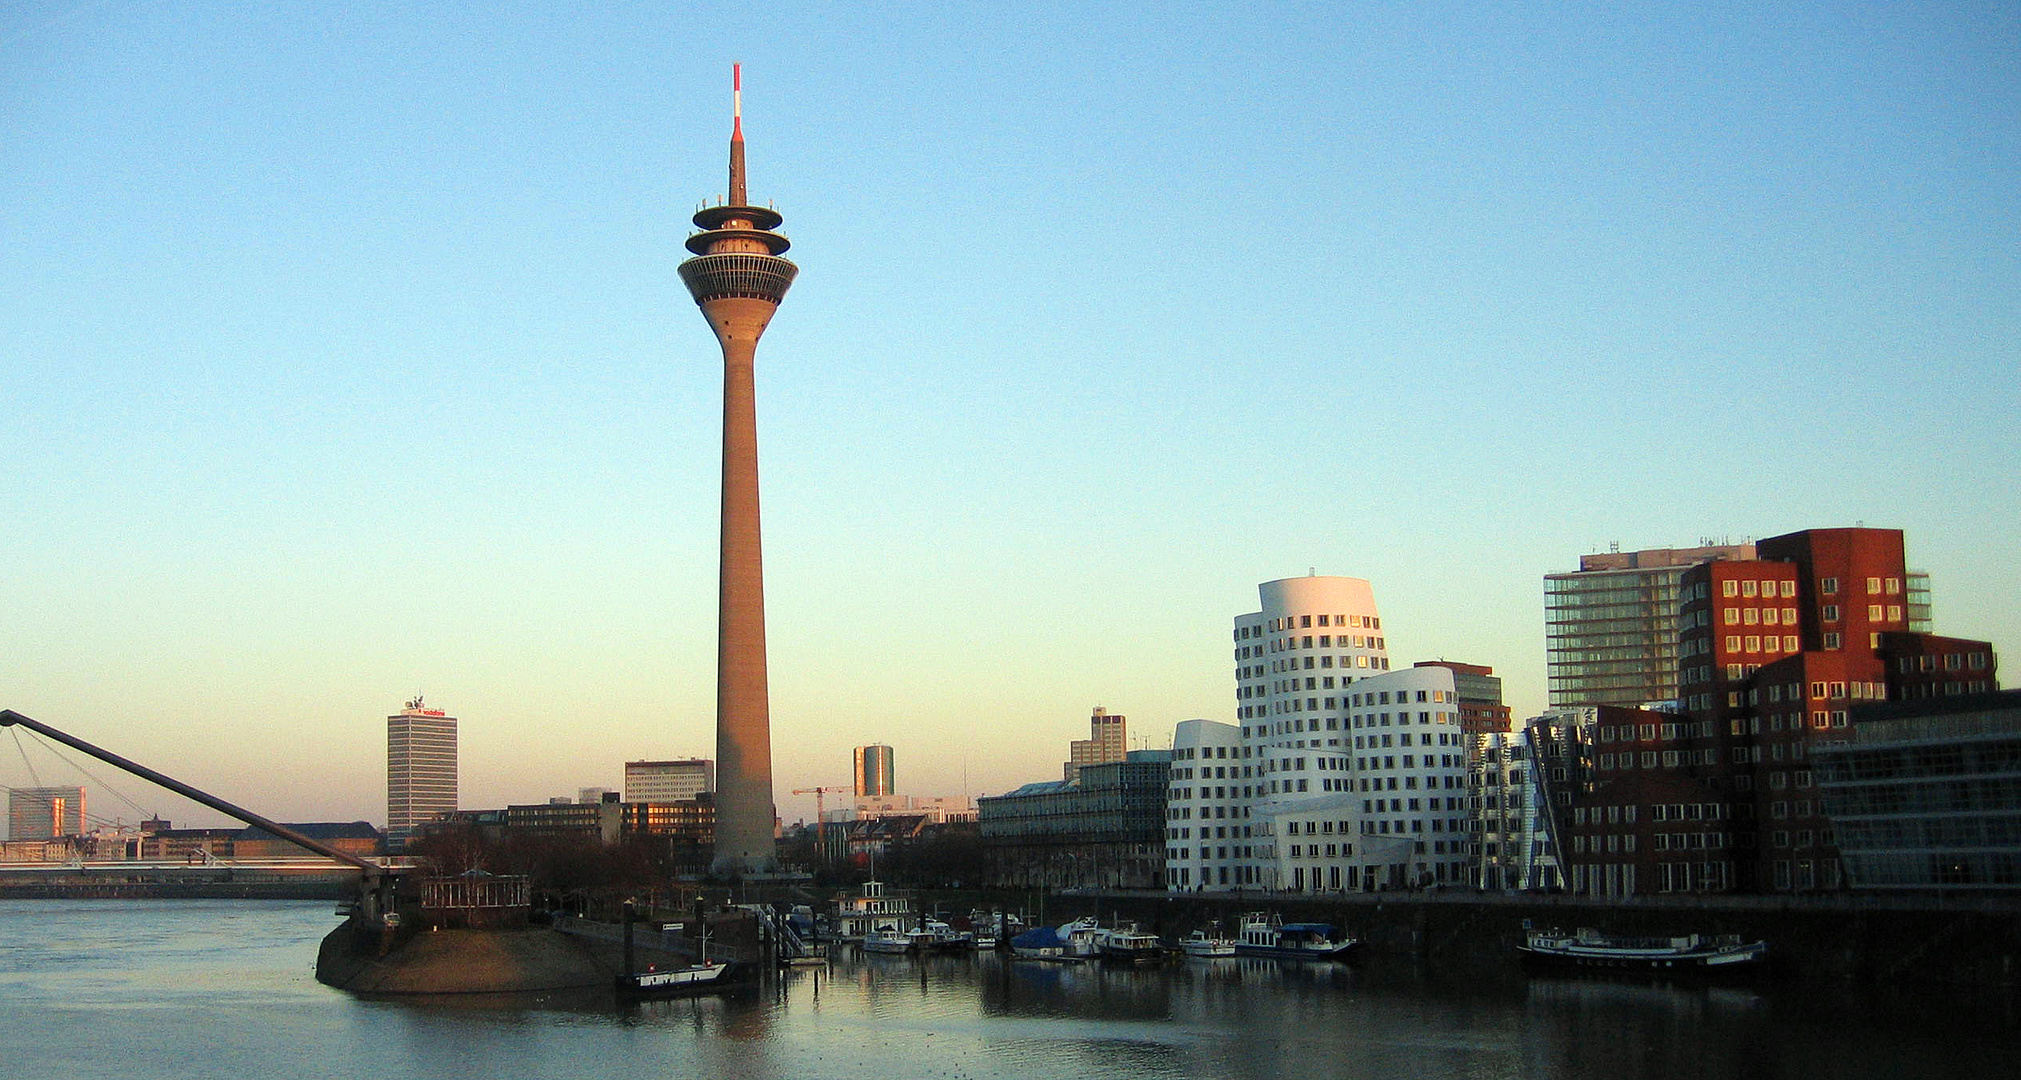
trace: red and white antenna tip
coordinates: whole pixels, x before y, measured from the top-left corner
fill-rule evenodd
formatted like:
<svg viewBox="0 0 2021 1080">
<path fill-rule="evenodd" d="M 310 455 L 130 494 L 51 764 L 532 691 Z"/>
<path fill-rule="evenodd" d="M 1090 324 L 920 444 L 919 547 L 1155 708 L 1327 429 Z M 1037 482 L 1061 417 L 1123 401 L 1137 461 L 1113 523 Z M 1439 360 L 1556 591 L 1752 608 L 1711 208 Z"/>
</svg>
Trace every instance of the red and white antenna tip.
<svg viewBox="0 0 2021 1080">
<path fill-rule="evenodd" d="M 741 64 L 737 63 L 733 65 L 733 137 L 741 139 Z"/>
</svg>

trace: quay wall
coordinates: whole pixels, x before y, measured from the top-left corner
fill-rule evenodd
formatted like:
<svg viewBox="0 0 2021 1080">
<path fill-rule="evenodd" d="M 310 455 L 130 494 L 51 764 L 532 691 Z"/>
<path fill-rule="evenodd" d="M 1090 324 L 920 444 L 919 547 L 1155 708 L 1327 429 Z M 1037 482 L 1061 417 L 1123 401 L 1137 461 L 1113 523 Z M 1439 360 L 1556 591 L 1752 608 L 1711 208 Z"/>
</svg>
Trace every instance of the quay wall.
<svg viewBox="0 0 2021 1080">
<path fill-rule="evenodd" d="M 2021 987 L 2021 907 L 2009 901 L 1905 904 L 1850 898 L 1701 897 L 1602 903 L 1568 896 L 1469 894 L 1377 894 L 1338 898 L 1115 892 L 1047 899 L 1047 923 L 1093 914 L 1105 922 L 1129 918 L 1171 940 L 1216 922 L 1231 935 L 1244 914 L 1268 909 L 1288 921 L 1327 922 L 1368 942 L 1369 962 L 1430 964 L 1451 970 L 1514 968 L 1525 926 L 1571 930 L 1585 926 L 1638 937 L 1725 933 L 1769 943 L 1772 977 L 1779 981 L 1918 982 L 1987 987 Z"/>
<path fill-rule="evenodd" d="M 218 899 L 339 900 L 349 898 L 357 889 L 358 873 L 348 868 L 280 869 L 205 866 L 136 868 L 114 864 L 73 867 L 0 868 L 0 899 Z"/>
</svg>

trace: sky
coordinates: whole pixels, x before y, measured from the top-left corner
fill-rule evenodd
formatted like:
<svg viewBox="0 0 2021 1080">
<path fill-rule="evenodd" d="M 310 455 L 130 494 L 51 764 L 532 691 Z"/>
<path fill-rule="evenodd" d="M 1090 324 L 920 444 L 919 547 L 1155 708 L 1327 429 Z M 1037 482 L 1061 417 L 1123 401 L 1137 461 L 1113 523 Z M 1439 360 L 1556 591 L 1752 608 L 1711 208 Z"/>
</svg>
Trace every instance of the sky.
<svg viewBox="0 0 2021 1080">
<path fill-rule="evenodd" d="M 801 273 L 759 349 L 758 378 L 776 797 L 787 821 L 812 815 L 811 787 L 848 785 L 852 746 L 892 744 L 901 794 L 978 796 L 1053 777 L 1095 705 L 1128 715 L 1133 746 L 1163 746 L 1182 719 L 1234 719 L 1232 619 L 1257 608 L 1257 583 L 1312 572 L 1370 579 L 1395 664 L 1439 657 L 1493 665 L 1519 718 L 1546 706 L 1541 579 L 1592 551 L 1690 545 L 1857 524 L 1904 529 L 1911 565 L 1931 573 L 1937 631 L 2021 649 L 2021 9 L 2009 4 L 938 3 L 603 4 L 11 3 L 0 11 L 0 703 L 280 820 L 384 820 L 384 717 L 417 693 L 461 719 L 461 803 L 480 808 L 620 785 L 624 760 L 712 755 L 720 353 L 675 275 L 695 207 L 724 194 L 732 62 L 742 62 L 751 197 L 779 208 Z M 94 766 L 86 778 L 25 736 L 0 748 L 0 784 L 86 783 L 94 815 L 211 824 L 217 816 Z"/>
</svg>

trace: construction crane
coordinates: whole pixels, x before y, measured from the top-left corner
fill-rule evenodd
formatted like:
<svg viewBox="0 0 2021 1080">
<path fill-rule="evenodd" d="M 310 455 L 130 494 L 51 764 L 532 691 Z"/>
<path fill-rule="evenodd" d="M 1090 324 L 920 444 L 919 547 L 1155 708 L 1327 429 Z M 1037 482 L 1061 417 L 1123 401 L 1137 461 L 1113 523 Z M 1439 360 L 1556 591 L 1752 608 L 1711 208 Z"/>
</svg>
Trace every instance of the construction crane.
<svg viewBox="0 0 2021 1080">
<path fill-rule="evenodd" d="M 817 805 L 816 840 L 817 844 L 817 857 L 825 863 L 827 857 L 825 809 L 825 795 L 829 793 L 840 793 L 854 789 L 834 786 L 818 786 L 810 788 L 793 790 L 793 794 L 815 794 Z"/>
</svg>

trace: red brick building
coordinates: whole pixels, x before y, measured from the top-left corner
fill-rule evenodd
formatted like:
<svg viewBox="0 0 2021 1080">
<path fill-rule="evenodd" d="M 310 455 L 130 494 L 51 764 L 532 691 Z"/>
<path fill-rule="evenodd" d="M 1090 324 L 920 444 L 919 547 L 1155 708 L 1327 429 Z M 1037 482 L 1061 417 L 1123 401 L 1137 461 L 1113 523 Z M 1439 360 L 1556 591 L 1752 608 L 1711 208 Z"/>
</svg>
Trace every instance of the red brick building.
<svg viewBox="0 0 2021 1080">
<path fill-rule="evenodd" d="M 1597 729 L 1595 785 L 1572 817 L 1569 859 L 1574 890 L 1604 897 L 1671 891 L 1802 891 L 1843 887 L 1843 872 L 1808 760 L 1811 748 L 1846 741 L 1853 705 L 1867 702 L 1974 693 L 1997 688 L 1995 660 L 1989 643 L 1913 632 L 1902 535 L 1897 529 L 1813 529 L 1759 542 L 1756 559 L 1703 563 L 1683 574 L 1680 597 L 1681 714 L 1654 714 Z"/>
</svg>

